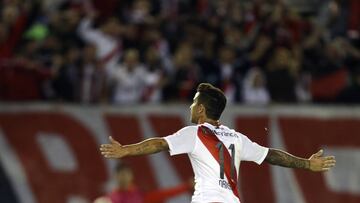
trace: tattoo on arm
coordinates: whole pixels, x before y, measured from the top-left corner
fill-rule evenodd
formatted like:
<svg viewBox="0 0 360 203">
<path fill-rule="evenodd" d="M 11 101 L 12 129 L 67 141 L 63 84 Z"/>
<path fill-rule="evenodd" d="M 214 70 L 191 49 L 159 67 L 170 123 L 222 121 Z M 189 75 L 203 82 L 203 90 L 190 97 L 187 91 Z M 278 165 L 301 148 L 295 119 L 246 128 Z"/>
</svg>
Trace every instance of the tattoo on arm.
<svg viewBox="0 0 360 203">
<path fill-rule="evenodd" d="M 138 143 L 124 146 L 128 151 L 128 156 L 133 156 L 151 154 L 156 153 L 168 149 L 168 145 L 166 141 L 162 138 L 151 138 Z"/>
<path fill-rule="evenodd" d="M 309 160 L 303 158 L 297 157 L 281 150 L 275 149 L 269 149 L 269 151 L 266 158 L 265 157 L 265 161 L 269 163 L 269 164 L 282 166 L 285 167 L 292 168 L 309 169 L 310 162 L 309 161 Z"/>
</svg>

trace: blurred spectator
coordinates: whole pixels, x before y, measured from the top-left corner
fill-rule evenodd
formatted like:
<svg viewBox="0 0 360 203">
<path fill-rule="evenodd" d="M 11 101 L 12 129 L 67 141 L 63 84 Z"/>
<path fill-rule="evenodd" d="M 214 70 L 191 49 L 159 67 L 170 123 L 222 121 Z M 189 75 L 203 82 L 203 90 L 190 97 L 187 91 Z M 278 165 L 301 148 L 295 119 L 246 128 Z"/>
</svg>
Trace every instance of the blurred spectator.
<svg viewBox="0 0 360 203">
<path fill-rule="evenodd" d="M 349 24 L 348 35 L 351 40 L 359 40 L 360 38 L 360 1 L 356 0 L 350 0 L 350 6 L 349 4 L 350 9 L 349 20 Z"/>
<path fill-rule="evenodd" d="M 359 104 L 360 102 L 360 72 L 358 69 L 355 74 L 352 77 L 352 79 L 350 85 L 343 89 L 339 94 L 337 98 L 337 99 L 339 103 L 352 104 Z"/>
<path fill-rule="evenodd" d="M 96 57 L 96 47 L 90 44 L 84 47 L 81 63 L 79 68 L 81 68 L 80 73 L 80 80 L 81 82 L 80 87 L 80 91 L 79 95 L 80 95 L 79 101 L 83 103 L 91 103 L 98 102 L 102 99 L 104 95 L 105 81 L 105 73 L 103 65 Z"/>
<path fill-rule="evenodd" d="M 263 34 L 260 34 L 254 43 L 254 44 L 250 52 L 249 53 L 249 60 L 250 60 L 252 64 L 258 66 L 263 68 L 261 69 L 265 69 L 266 64 L 270 57 L 271 53 L 271 49 L 273 45 L 270 37 Z"/>
<path fill-rule="evenodd" d="M 94 11 L 88 11 L 88 14 L 80 22 L 78 30 L 79 34 L 84 41 L 88 43 L 95 44 L 97 52 L 97 57 L 104 65 L 108 74 L 112 74 L 111 73 L 115 67 L 121 56 L 122 47 L 120 35 L 122 31 L 120 25 L 119 20 L 113 17 L 109 18 L 98 28 L 93 28 L 93 21 L 96 15 Z"/>
<path fill-rule="evenodd" d="M 111 82 L 110 82 L 113 87 L 112 101 L 116 104 L 136 104 L 142 102 L 146 85 L 150 83 L 155 84 L 158 78 L 152 79 L 154 78 L 149 77 L 148 73 L 143 64 L 140 63 L 139 58 L 139 52 L 134 49 L 130 49 L 125 51 L 124 56 L 123 63 L 119 64 L 109 77 Z"/>
<path fill-rule="evenodd" d="M 96 203 L 106 203 L 104 202 L 111 203 L 139 203 L 144 202 L 143 195 L 141 191 L 135 185 L 133 181 L 134 181 L 134 175 L 130 167 L 123 163 L 119 162 L 116 167 L 115 170 L 115 174 L 116 186 L 117 188 L 112 192 L 105 197 L 101 197 L 94 201 Z"/>
<path fill-rule="evenodd" d="M 48 20 L 49 21 L 48 25 L 51 36 L 52 34 L 62 42 L 62 46 L 65 48 L 70 45 L 75 45 L 79 46 L 83 45 L 83 42 L 77 32 L 78 26 L 80 19 L 80 15 L 79 11 L 73 8 L 70 8 L 63 11 L 55 12 L 51 13 Z"/>
<path fill-rule="evenodd" d="M 161 56 L 160 50 L 155 49 L 157 48 L 149 47 L 145 54 L 145 60 L 146 68 L 148 73 L 146 78 L 145 81 L 147 81 L 147 85 L 144 92 L 143 99 L 145 102 L 149 102 L 156 103 L 161 101 L 163 96 L 162 95 L 162 90 L 169 82 L 168 77 L 167 77 L 169 74 L 165 67 L 165 62 L 161 60 Z"/>
<path fill-rule="evenodd" d="M 19 84 L 23 84 L 24 68 L 30 64 L 32 74 L 26 74 L 33 81 L 31 97 L 26 96 L 27 100 L 49 100 L 92 103 L 108 100 L 117 103 L 129 103 L 175 101 L 190 101 L 196 86 L 199 82 L 209 82 L 222 88 L 225 92 L 230 102 L 245 102 L 245 78 L 251 75 L 248 71 L 255 67 L 264 75 L 271 102 L 336 102 L 337 96 L 347 85 L 350 75 L 359 69 L 360 27 L 359 13 L 360 5 L 358 0 L 333 0 L 319 1 L 319 7 L 303 12 L 292 5 L 293 1 L 273 0 L 239 1 L 235 0 L 217 1 L 198 0 L 194 1 L 162 0 L 84 1 L 62 0 L 28 1 L 7 0 L 0 2 L 0 78 L 0 90 L 1 100 L 17 100 L 25 97 L 9 95 Z M 123 50 L 131 50 L 133 56 L 123 56 Z M 96 51 L 96 57 L 90 56 L 92 51 Z M 130 81 L 131 76 L 138 80 Z"/>
<path fill-rule="evenodd" d="M 279 47 L 275 49 L 270 61 L 267 65 L 266 76 L 267 81 L 267 85 L 272 101 L 279 102 L 294 102 L 297 100 L 295 92 L 295 75 L 298 67 L 298 62 L 293 58 L 291 51 L 283 47 Z"/>
<path fill-rule="evenodd" d="M 50 70 L 44 67 L 36 61 L 30 60 L 23 57 L 12 60 L 1 60 L 2 65 L 0 67 L 0 98 L 5 101 L 27 101 L 40 100 L 44 99 L 43 89 L 43 85 L 45 81 L 51 78 L 53 74 Z"/>
<path fill-rule="evenodd" d="M 62 100 L 69 102 L 75 102 L 79 98 L 76 98 L 79 93 L 78 84 L 80 80 L 81 82 L 80 76 L 81 56 L 81 52 L 80 48 L 75 46 L 68 48 L 63 59 L 64 61 L 58 73 L 53 82 L 54 90 L 55 90 L 57 99 Z"/>
<path fill-rule="evenodd" d="M 1 11 L 0 30 L 0 59 L 5 58 L 9 58 L 14 56 L 16 46 L 17 46 L 21 38 L 21 36 L 24 31 L 26 23 L 26 18 L 27 18 L 25 9 L 22 10 L 15 5 L 9 4 L 4 4 Z"/>
<path fill-rule="evenodd" d="M 228 47 L 221 47 L 219 51 L 219 62 L 220 74 L 221 86 L 229 102 L 235 102 L 236 98 L 236 94 L 238 89 L 238 85 L 237 81 L 243 80 L 242 79 L 237 72 L 240 68 L 237 63 L 236 58 L 236 54 L 234 50 L 232 48 Z"/>
<path fill-rule="evenodd" d="M 205 42 L 201 55 L 200 53 L 196 60 L 200 68 L 200 72 L 202 73 L 201 78 L 202 81 L 207 82 L 213 84 L 218 87 L 222 86 L 222 82 L 220 76 L 220 68 L 216 59 L 215 54 L 216 54 L 214 48 L 213 50 L 215 36 L 214 35 L 214 34 L 208 32 L 208 33 L 204 34 L 207 36 L 204 40 L 204 44 Z"/>
<path fill-rule="evenodd" d="M 153 54 L 157 54 L 159 58 L 164 66 L 169 66 L 171 62 L 170 49 L 168 41 L 163 37 L 162 33 L 154 26 L 154 27 L 151 26 L 145 31 L 144 36 L 144 40 L 148 47 L 149 48 L 145 51 L 147 52 L 152 51 L 157 52 Z M 172 71 L 167 67 L 163 67 L 168 69 L 166 70 L 168 71 Z"/>
<path fill-rule="evenodd" d="M 150 15 L 151 5 L 149 1 L 147 0 L 135 0 L 133 4 L 132 9 L 131 9 L 128 21 L 131 23 L 133 23 L 137 24 L 147 22 L 151 20 L 152 16 Z"/>
<path fill-rule="evenodd" d="M 134 180 L 134 175 L 130 167 L 123 162 L 119 162 L 115 169 L 115 177 L 117 185 L 115 190 L 105 196 L 97 198 L 93 203 L 157 203 L 162 202 L 168 199 L 190 191 L 192 190 L 194 185 L 193 182 L 185 183 L 172 188 L 163 189 L 149 192 L 145 193 L 141 192 L 139 188 L 135 185 Z"/>
<path fill-rule="evenodd" d="M 256 105 L 265 105 L 269 103 L 270 101 L 270 97 L 268 91 L 266 87 L 265 77 L 259 69 L 255 68 L 251 69 L 251 71 L 250 69 L 244 79 L 243 90 L 243 100 L 245 104 Z"/>
<path fill-rule="evenodd" d="M 167 88 L 164 94 L 166 100 L 174 100 L 178 99 L 181 101 L 187 101 L 191 100 L 200 76 L 199 70 L 200 70 L 193 57 L 193 47 L 188 43 L 183 42 L 176 51 L 174 55 L 173 62 L 174 72 L 170 79 L 170 83 Z"/>
<path fill-rule="evenodd" d="M 302 103 L 307 103 L 311 101 L 312 100 L 311 87 L 311 74 L 307 72 L 302 72 L 298 74 L 296 79 L 297 81 L 295 89 L 296 96 L 298 101 Z"/>
<path fill-rule="evenodd" d="M 320 25 L 327 28 L 328 34 L 332 39 L 338 37 L 345 37 L 347 33 L 348 23 L 350 11 L 349 13 L 349 1 L 337 0 L 331 0 L 326 3 L 325 3 L 323 8 L 320 13 L 319 19 L 320 23 Z"/>
<path fill-rule="evenodd" d="M 337 99 L 340 103 L 359 104 L 360 102 L 360 50 L 357 49 L 348 42 L 346 41 L 340 41 L 341 47 L 343 48 L 346 60 L 345 61 L 346 65 L 347 65 L 352 68 L 349 69 L 349 70 L 351 74 L 350 80 L 350 84 L 345 87 L 339 94 Z"/>
<path fill-rule="evenodd" d="M 319 102 L 327 102 L 334 101 L 339 92 L 345 87 L 347 79 L 348 71 L 345 66 L 344 61 L 345 57 L 345 53 L 342 49 L 339 40 L 334 40 L 327 44 L 326 43 L 325 47 L 319 46 L 312 50 L 306 50 L 305 54 L 308 56 L 306 60 L 304 65 L 304 69 L 309 70 L 312 76 L 311 88 L 313 100 Z"/>
</svg>

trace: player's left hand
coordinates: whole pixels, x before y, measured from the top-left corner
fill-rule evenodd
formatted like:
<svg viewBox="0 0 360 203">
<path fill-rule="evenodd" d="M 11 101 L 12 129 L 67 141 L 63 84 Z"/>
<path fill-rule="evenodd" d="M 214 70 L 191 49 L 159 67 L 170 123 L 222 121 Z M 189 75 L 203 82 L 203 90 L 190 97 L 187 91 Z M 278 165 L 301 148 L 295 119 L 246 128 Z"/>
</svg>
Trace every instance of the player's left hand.
<svg viewBox="0 0 360 203">
<path fill-rule="evenodd" d="M 336 161 L 334 156 L 323 156 L 323 151 L 321 148 L 321 150 L 314 154 L 309 158 L 309 170 L 316 172 L 328 171 L 331 168 L 335 166 Z"/>
<path fill-rule="evenodd" d="M 120 143 L 115 140 L 110 136 L 109 138 L 110 142 L 110 144 L 102 144 L 100 148 L 101 154 L 106 158 L 121 158 L 125 156 L 126 156 L 126 150 Z"/>
</svg>

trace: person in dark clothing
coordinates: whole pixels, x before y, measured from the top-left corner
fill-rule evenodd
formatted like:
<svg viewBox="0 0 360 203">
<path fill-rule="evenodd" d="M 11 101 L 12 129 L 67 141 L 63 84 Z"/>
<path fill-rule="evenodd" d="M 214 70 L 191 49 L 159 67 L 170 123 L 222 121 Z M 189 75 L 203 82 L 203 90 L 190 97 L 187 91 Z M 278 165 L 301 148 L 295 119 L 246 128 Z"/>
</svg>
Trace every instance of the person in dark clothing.
<svg viewBox="0 0 360 203">
<path fill-rule="evenodd" d="M 268 63 L 266 72 L 267 86 L 269 92 L 271 97 L 272 101 L 277 102 L 296 102 L 295 85 L 296 66 L 296 61 L 294 57 L 293 57 L 288 49 L 283 47 L 280 47 L 275 50 L 272 60 Z"/>
<path fill-rule="evenodd" d="M 337 98 L 337 100 L 339 103 L 350 104 L 360 104 L 360 68 L 358 68 L 355 73 L 352 79 L 352 83 L 347 87 L 341 91 Z"/>
</svg>

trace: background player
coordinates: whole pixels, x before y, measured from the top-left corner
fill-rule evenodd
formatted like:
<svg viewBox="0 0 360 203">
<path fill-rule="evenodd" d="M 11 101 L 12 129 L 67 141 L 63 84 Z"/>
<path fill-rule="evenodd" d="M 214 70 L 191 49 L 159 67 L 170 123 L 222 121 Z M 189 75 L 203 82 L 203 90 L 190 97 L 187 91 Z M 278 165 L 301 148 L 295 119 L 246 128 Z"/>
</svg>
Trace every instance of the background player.
<svg viewBox="0 0 360 203">
<path fill-rule="evenodd" d="M 196 95 L 190 108 L 191 112 L 191 122 L 198 125 L 184 127 L 172 135 L 162 138 L 153 138 L 131 145 L 122 145 L 110 137 L 110 144 L 103 144 L 100 149 L 102 154 L 107 158 L 121 158 L 127 156 L 132 156 L 150 154 L 166 150 L 172 155 L 187 153 L 191 162 L 195 176 L 195 191 L 191 202 L 240 202 L 238 189 L 237 176 L 240 165 L 240 161 L 252 161 L 261 164 L 264 160 L 268 163 L 290 168 L 299 168 L 317 172 L 326 171 L 335 165 L 335 157 L 331 156 L 323 157 L 323 149 L 314 154 L 308 159 L 297 157 L 278 149 L 268 148 L 259 145 L 253 142 L 244 135 L 220 124 L 219 119 L 226 105 L 226 99 L 223 92 L 219 89 L 207 83 L 203 83 L 198 86 Z"/>
<path fill-rule="evenodd" d="M 191 181 L 185 182 L 181 184 L 171 188 L 161 189 L 150 191 L 145 192 L 138 188 L 134 181 L 134 174 L 130 166 L 123 162 L 118 162 L 115 168 L 114 174 L 117 186 L 113 191 L 106 195 L 98 198 L 93 203 L 158 203 L 185 193 L 189 192 L 193 190 L 193 182 Z"/>
</svg>

